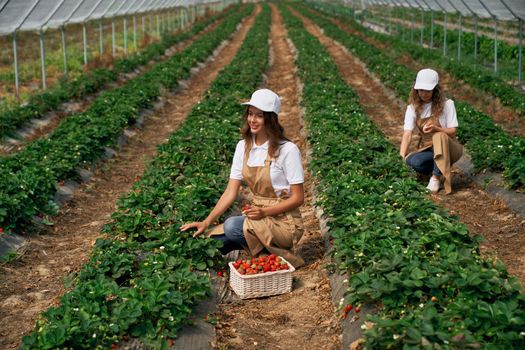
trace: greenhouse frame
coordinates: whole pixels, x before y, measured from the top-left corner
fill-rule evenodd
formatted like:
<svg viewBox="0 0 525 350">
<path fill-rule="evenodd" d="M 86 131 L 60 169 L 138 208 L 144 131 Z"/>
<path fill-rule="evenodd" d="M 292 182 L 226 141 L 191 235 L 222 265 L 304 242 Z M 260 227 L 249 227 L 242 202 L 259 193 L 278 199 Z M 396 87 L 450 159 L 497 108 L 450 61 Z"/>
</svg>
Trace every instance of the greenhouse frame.
<svg viewBox="0 0 525 350">
<path fill-rule="evenodd" d="M 354 13 L 362 11 L 366 15 L 367 10 L 375 8 L 385 10 L 390 18 L 388 28 L 391 33 L 393 9 L 402 10 L 402 23 L 407 23 L 406 14 L 410 15 L 410 28 L 414 27 L 414 11 L 420 11 L 421 17 L 421 33 L 425 22 L 424 13 L 430 13 L 431 37 L 429 46 L 433 48 L 433 30 L 435 26 L 434 17 L 435 13 L 443 13 L 444 17 L 443 30 L 444 28 L 443 55 L 447 52 L 446 36 L 447 32 L 447 15 L 458 15 L 459 25 L 457 56 L 458 61 L 462 58 L 461 45 L 461 37 L 464 30 L 462 20 L 467 17 L 474 18 L 474 27 L 475 43 L 474 58 L 476 58 L 478 34 L 478 21 L 488 19 L 493 21 L 493 39 L 494 59 L 493 66 L 494 72 L 498 71 L 498 39 L 499 22 L 504 21 L 518 22 L 518 41 L 519 49 L 517 73 L 518 83 L 522 82 L 522 51 L 523 21 L 525 17 L 525 2 L 521 0 L 364 0 L 360 1 L 354 0 L 345 0 L 345 4 L 353 9 Z M 420 45 L 423 45 L 422 41 L 423 33 L 420 37 Z"/>
<path fill-rule="evenodd" d="M 162 29 L 174 29 L 174 22 L 175 10 L 180 18 L 180 26 L 184 27 L 188 22 L 192 22 L 197 14 L 198 5 L 214 6 L 216 10 L 221 10 L 227 2 L 207 0 L 66 0 L 0 0 L 0 36 L 12 36 L 12 40 L 15 76 L 16 93 L 18 98 L 20 88 L 17 32 L 38 32 L 42 73 L 42 88 L 47 89 L 46 72 L 45 31 L 58 28 L 61 32 L 64 64 L 64 74 L 67 74 L 67 43 L 66 39 L 67 27 L 73 24 L 82 24 L 84 66 L 88 61 L 87 23 L 98 21 L 99 41 L 99 51 L 101 55 L 104 51 L 103 40 L 103 20 L 110 20 L 112 31 L 112 53 L 114 56 L 116 43 L 115 22 L 117 18 L 122 17 L 123 23 L 123 28 L 127 28 L 127 18 L 132 16 L 133 38 L 136 47 L 137 33 L 137 15 L 142 18 L 142 31 L 145 31 L 146 21 L 145 17 L 155 14 L 156 30 L 159 37 Z M 124 50 L 127 54 L 128 43 L 127 30 L 124 30 Z M 150 17 L 150 28 L 154 20 Z"/>
</svg>

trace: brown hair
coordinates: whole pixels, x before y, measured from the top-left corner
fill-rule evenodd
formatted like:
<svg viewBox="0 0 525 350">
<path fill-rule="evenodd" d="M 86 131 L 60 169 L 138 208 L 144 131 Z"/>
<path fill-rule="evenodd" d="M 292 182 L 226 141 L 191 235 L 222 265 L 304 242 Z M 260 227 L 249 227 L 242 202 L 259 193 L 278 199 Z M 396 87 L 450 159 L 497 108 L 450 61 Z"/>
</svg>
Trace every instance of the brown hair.
<svg viewBox="0 0 525 350">
<path fill-rule="evenodd" d="M 268 150 L 270 157 L 275 158 L 279 157 L 279 147 L 282 141 L 289 141 L 289 139 L 285 137 L 284 133 L 284 129 L 280 123 L 279 123 L 277 114 L 273 112 L 267 112 L 263 111 L 264 121 L 264 126 L 268 136 L 269 140 L 269 150 Z M 244 123 L 241 129 L 241 135 L 245 141 L 246 149 L 250 149 L 252 145 L 252 134 L 247 120 L 249 108 L 251 106 L 247 106 L 243 115 L 243 119 Z"/>
<path fill-rule="evenodd" d="M 435 126 L 436 125 L 440 115 L 443 113 L 444 107 L 446 101 L 446 97 L 442 91 L 439 84 L 434 87 L 431 102 L 431 113 L 430 117 Z M 409 97 L 409 104 L 413 105 L 416 115 L 418 120 L 421 116 L 422 109 L 425 103 L 420 97 L 417 89 L 412 88 Z"/>
</svg>

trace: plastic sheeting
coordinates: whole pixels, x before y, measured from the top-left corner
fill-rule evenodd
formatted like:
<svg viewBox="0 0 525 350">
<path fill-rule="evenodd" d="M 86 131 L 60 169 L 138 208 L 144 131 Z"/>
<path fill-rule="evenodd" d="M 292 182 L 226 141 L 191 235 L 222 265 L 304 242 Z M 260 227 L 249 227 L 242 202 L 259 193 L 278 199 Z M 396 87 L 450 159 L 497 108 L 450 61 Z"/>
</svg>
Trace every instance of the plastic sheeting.
<svg viewBox="0 0 525 350">
<path fill-rule="evenodd" d="M 72 23 L 79 23 L 91 20 L 149 12 L 182 6 L 189 6 L 202 3 L 210 3 L 210 0 L 0 0 L 0 35 L 6 35 L 18 31 L 35 31 L 58 27 Z"/>
<path fill-rule="evenodd" d="M 414 8 L 426 10 L 441 11 L 451 13 L 460 13 L 465 16 L 475 16 L 483 18 L 495 18 L 503 20 L 508 20 L 525 19 L 525 0 L 362 0 L 363 6 L 372 5 L 384 5 L 400 7 Z"/>
</svg>

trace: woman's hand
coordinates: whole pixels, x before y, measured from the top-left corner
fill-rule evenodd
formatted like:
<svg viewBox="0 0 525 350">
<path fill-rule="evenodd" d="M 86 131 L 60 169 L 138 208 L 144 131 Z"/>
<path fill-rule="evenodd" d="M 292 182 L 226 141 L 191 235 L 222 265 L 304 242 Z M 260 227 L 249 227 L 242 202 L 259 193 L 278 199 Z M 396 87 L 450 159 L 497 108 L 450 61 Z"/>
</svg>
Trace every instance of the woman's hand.
<svg viewBox="0 0 525 350">
<path fill-rule="evenodd" d="M 193 234 L 193 237 L 196 237 L 205 231 L 208 226 L 205 222 L 193 222 L 191 223 L 185 224 L 181 226 L 180 231 L 185 231 L 191 228 L 194 228 L 198 230 Z"/>
<path fill-rule="evenodd" d="M 243 214 L 247 216 L 246 217 L 252 220 L 260 220 L 267 216 L 265 212 L 264 213 L 264 208 L 252 206 L 250 208 L 242 211 Z"/>
<path fill-rule="evenodd" d="M 431 132 L 435 131 L 435 127 L 434 127 L 433 123 L 429 122 L 430 123 L 426 123 L 423 127 L 423 132 L 426 134 L 431 133 Z"/>
</svg>

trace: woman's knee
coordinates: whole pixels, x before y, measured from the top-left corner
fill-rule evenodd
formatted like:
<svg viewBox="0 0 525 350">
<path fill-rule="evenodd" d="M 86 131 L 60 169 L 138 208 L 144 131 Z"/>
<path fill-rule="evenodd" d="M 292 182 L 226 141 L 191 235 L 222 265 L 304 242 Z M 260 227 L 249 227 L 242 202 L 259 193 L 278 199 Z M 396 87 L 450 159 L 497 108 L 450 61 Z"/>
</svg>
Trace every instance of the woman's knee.
<svg viewBox="0 0 525 350">
<path fill-rule="evenodd" d="M 417 172 L 426 174 L 432 172 L 433 160 L 433 153 L 426 151 L 422 152 L 413 154 L 406 159 L 406 164 Z"/>
<path fill-rule="evenodd" d="M 440 141 L 448 139 L 449 136 L 444 132 L 435 132 L 432 137 L 433 143 L 437 142 L 435 141 Z"/>
<path fill-rule="evenodd" d="M 246 219 L 242 216 L 233 216 L 225 220 L 224 225 L 224 232 L 226 236 L 227 237 L 231 239 L 234 238 L 238 238 L 239 236 L 243 237 L 243 227 L 244 219 Z"/>
</svg>

